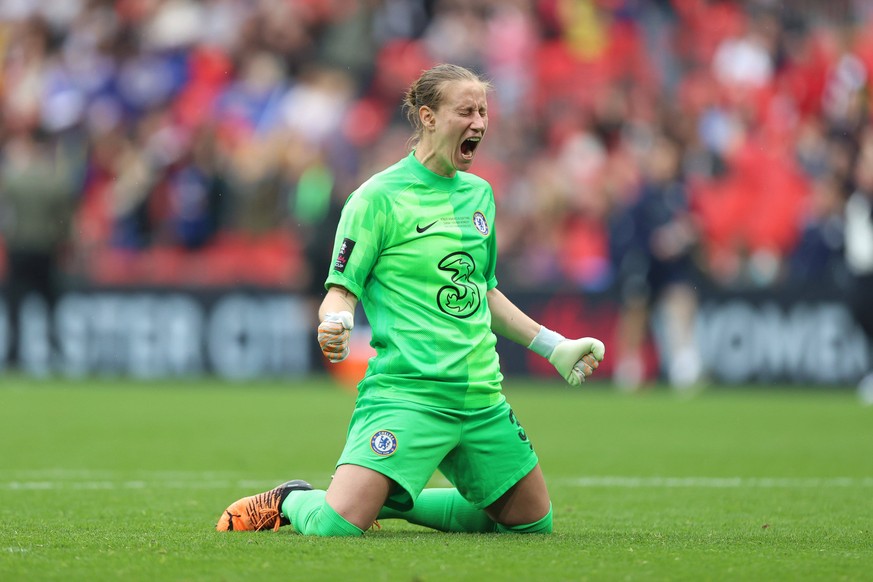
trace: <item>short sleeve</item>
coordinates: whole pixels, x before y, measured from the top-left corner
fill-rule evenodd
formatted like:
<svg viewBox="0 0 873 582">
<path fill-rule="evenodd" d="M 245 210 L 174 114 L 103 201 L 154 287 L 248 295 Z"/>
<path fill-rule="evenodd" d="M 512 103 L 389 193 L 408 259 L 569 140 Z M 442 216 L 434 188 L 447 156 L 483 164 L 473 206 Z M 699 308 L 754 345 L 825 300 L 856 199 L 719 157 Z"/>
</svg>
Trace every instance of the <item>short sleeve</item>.
<svg viewBox="0 0 873 582">
<path fill-rule="evenodd" d="M 365 191 L 357 191 L 350 196 L 342 211 L 335 238 L 331 265 L 325 284 L 325 288 L 335 285 L 342 285 L 360 298 L 363 293 L 365 283 L 382 249 L 386 221 L 385 202 L 383 198 Z"/>
</svg>

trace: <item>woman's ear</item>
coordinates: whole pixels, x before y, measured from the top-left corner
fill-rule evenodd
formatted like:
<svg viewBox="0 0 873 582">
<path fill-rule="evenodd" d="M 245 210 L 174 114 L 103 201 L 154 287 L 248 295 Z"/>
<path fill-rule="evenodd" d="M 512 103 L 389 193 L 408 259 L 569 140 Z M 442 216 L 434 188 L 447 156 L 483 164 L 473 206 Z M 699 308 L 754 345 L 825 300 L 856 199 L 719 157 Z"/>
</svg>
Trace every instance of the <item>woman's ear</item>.
<svg viewBox="0 0 873 582">
<path fill-rule="evenodd" d="M 423 128 L 427 130 L 433 130 L 435 126 L 435 115 L 433 111 L 430 107 L 426 106 L 421 106 L 419 109 L 419 117 L 421 121 Z"/>
</svg>

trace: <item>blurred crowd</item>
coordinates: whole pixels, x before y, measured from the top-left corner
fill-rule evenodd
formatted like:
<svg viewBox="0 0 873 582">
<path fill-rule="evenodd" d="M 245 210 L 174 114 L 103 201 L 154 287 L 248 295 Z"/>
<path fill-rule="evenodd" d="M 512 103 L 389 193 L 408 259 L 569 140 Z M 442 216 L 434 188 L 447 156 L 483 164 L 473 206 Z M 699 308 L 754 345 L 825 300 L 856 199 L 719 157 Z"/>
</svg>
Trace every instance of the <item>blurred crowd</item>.
<svg viewBox="0 0 873 582">
<path fill-rule="evenodd" d="M 399 110 L 404 88 L 424 69 L 439 62 L 454 62 L 482 72 L 492 83 L 489 136 L 473 170 L 492 182 L 499 204 L 500 284 L 507 289 L 556 288 L 587 291 L 615 290 L 624 300 L 629 338 L 657 294 L 677 296 L 675 320 L 693 303 L 687 292 L 702 280 L 731 288 L 837 283 L 844 274 L 845 201 L 858 189 L 873 190 L 873 176 L 858 160 L 873 159 L 873 131 L 869 125 L 873 68 L 873 3 L 862 0 L 744 0 L 5 0 L 0 8 L 2 186 L 0 204 L 7 272 L 17 251 L 58 256 L 63 275 L 99 284 L 272 285 L 317 292 L 327 268 L 335 223 L 344 199 L 363 179 L 404 155 L 410 131 Z"/>
<path fill-rule="evenodd" d="M 493 81 L 490 138 L 474 170 L 493 182 L 499 202 L 503 280 L 512 287 L 546 283 L 593 290 L 608 288 L 653 255 L 662 260 L 687 255 L 698 269 L 721 284 L 768 285 L 786 279 L 816 281 L 831 275 L 841 254 L 840 208 L 854 184 L 852 165 L 866 139 L 873 54 L 873 10 L 868 3 L 687 0 L 206 0 L 69 0 L 11 0 L 3 4 L 0 30 L 3 174 L 10 181 L 32 164 L 42 179 L 66 183 L 65 196 L 72 198 L 67 265 L 73 271 L 107 282 L 147 282 L 154 277 L 188 279 L 209 274 L 174 267 L 192 250 L 217 263 L 213 278 L 263 270 L 268 281 L 296 286 L 320 258 L 339 205 L 363 178 L 402 155 L 409 132 L 398 112 L 403 88 L 424 68 L 445 60 L 475 68 Z M 241 247 L 260 259 L 253 264 L 228 257 Z M 52 157 L 55 174 L 37 168 Z M 149 254 L 153 271 L 135 265 Z"/>
</svg>

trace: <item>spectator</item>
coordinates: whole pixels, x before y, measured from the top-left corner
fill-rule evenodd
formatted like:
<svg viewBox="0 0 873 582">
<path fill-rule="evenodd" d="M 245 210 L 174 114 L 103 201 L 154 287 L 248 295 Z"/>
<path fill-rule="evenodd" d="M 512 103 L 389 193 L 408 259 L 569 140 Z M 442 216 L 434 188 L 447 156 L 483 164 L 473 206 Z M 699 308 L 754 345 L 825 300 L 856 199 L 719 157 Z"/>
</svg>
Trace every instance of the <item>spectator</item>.
<svg viewBox="0 0 873 582">
<path fill-rule="evenodd" d="M 868 131 L 866 141 L 863 145 L 855 166 L 856 187 L 846 203 L 846 259 L 852 278 L 852 285 L 849 297 L 850 306 L 857 322 L 864 332 L 869 342 L 873 346 L 873 134 Z M 866 404 L 873 404 L 873 368 L 859 382 L 859 395 Z"/>
<path fill-rule="evenodd" d="M 681 172 L 681 150 L 678 144 L 664 133 L 654 137 L 643 164 L 643 179 L 636 199 L 627 208 L 618 208 L 611 222 L 612 254 L 618 278 L 621 311 L 618 324 L 617 355 L 619 361 L 615 370 L 614 379 L 619 388 L 636 391 L 648 379 L 644 349 L 650 321 L 656 334 L 661 336 L 660 370 L 674 388 L 685 389 L 695 385 L 703 372 L 694 336 L 694 327 L 697 304 L 695 267 L 693 260 L 697 237 Z"/>
<path fill-rule="evenodd" d="M 804 214 L 800 237 L 788 259 L 788 280 L 793 284 L 825 283 L 840 280 L 844 263 L 843 234 L 844 222 L 844 199 L 841 182 L 831 175 L 826 175 L 814 179 L 806 210 Z"/>
<path fill-rule="evenodd" d="M 63 144 L 35 130 L 16 132 L 6 144 L 0 172 L 0 214 L 3 218 L 2 232 L 6 242 L 8 261 L 6 296 L 10 322 L 11 350 L 9 361 L 13 367 L 21 367 L 33 372 L 45 373 L 50 346 L 32 346 L 26 343 L 28 326 L 32 319 L 24 318 L 24 313 L 36 313 L 42 307 L 48 329 L 58 291 L 61 252 L 68 239 L 74 198 L 78 190 L 78 169 L 71 153 Z M 42 301 L 42 305 L 31 303 L 35 296 Z"/>
</svg>

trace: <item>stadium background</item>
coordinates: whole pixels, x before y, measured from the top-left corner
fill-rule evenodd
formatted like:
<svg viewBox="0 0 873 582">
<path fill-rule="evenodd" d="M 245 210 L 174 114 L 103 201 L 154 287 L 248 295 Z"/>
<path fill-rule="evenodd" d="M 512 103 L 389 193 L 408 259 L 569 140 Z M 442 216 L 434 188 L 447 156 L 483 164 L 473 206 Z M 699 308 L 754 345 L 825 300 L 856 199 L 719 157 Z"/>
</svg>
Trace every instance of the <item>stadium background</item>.
<svg viewBox="0 0 873 582">
<path fill-rule="evenodd" d="M 562 331 L 603 337 L 611 351 L 601 376 L 632 388 L 659 378 L 687 387 L 708 379 L 721 383 L 788 382 L 836 387 L 854 385 L 870 367 L 870 349 L 844 302 L 851 277 L 844 255 L 845 200 L 858 186 L 858 169 L 871 147 L 869 88 L 873 65 L 873 7 L 863 0 L 834 2 L 567 0 L 460 1 L 176 0 L 67 1 L 11 0 L 0 7 L 3 181 L 1 195 L 4 289 L 43 290 L 22 300 L 15 328 L 10 299 L 0 309 L 0 362 L 30 375 L 173 377 L 215 373 L 223 378 L 296 377 L 323 370 L 311 330 L 342 200 L 364 179 L 402 156 L 410 132 L 398 109 L 402 90 L 425 68 L 444 60 L 475 68 L 493 81 L 489 135 L 473 170 L 492 182 L 497 199 L 501 289 L 541 321 Z M 502 358 L 507 374 L 549 374 L 549 370 L 519 347 L 503 345 Z M 332 370 L 352 382 L 368 352 L 365 327 L 356 334 L 355 360 Z M 28 224 L 15 191 L 51 218 Z M 686 317 L 691 324 L 684 332 L 662 324 Z M 45 272 L 44 279 L 14 278 L 14 272 Z"/>
</svg>

